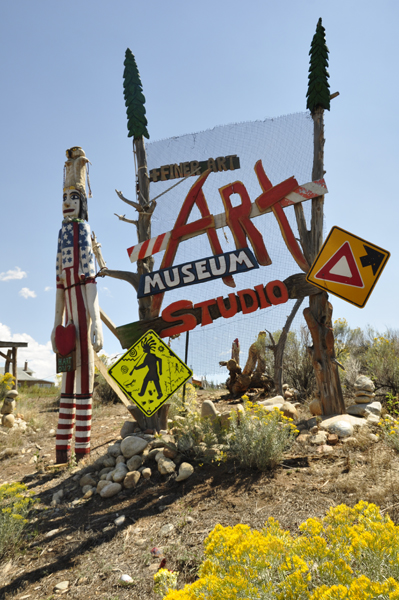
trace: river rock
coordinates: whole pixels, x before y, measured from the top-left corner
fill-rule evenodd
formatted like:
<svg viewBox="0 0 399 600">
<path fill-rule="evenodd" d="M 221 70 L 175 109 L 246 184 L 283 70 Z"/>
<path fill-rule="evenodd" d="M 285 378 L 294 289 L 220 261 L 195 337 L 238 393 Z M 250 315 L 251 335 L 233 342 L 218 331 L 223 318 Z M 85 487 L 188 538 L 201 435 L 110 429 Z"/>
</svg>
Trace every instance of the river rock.
<svg viewBox="0 0 399 600">
<path fill-rule="evenodd" d="M 134 436 L 129 436 L 124 439 L 121 444 L 121 450 L 124 457 L 128 459 L 135 455 L 142 453 L 144 449 L 148 446 L 148 442 L 141 438 Z"/>
<path fill-rule="evenodd" d="M 101 491 L 101 490 L 108 485 L 109 485 L 109 482 L 105 480 L 100 480 L 96 487 L 96 491 L 99 495 Z"/>
<path fill-rule="evenodd" d="M 11 398 L 5 398 L 3 405 L 1 409 L 1 414 L 12 414 L 14 411 L 16 407 L 16 401 Z"/>
<path fill-rule="evenodd" d="M 371 402 L 375 396 L 376 395 L 371 396 L 362 394 L 363 395 L 355 396 L 355 403 L 360 404 L 367 404 Z"/>
<path fill-rule="evenodd" d="M 356 391 L 359 391 L 374 392 L 375 386 L 372 380 L 366 376 L 364 375 L 360 375 L 356 380 L 355 384 L 354 385 Z"/>
<path fill-rule="evenodd" d="M 173 460 L 177 456 L 178 452 L 176 448 L 176 450 L 172 450 L 171 448 L 166 447 L 163 449 L 163 453 L 166 458 L 169 458 Z"/>
<path fill-rule="evenodd" d="M 334 451 L 332 446 L 325 444 L 318 446 L 317 451 L 318 453 L 327 454 L 331 453 Z"/>
<path fill-rule="evenodd" d="M 178 481 L 182 481 L 186 479 L 192 475 L 194 471 L 194 467 L 190 464 L 186 462 L 183 462 L 180 466 L 178 476 L 177 476 L 175 481 L 180 482 Z"/>
<path fill-rule="evenodd" d="M 147 467 L 148 468 L 144 468 L 141 472 L 142 476 L 146 479 L 150 479 L 152 473 L 151 469 Z"/>
<path fill-rule="evenodd" d="M 113 457 L 109 455 L 110 456 L 105 456 L 102 461 L 103 466 L 107 468 L 109 467 L 113 468 L 114 467 L 116 463 L 116 459 Z"/>
<path fill-rule="evenodd" d="M 59 583 L 55 585 L 54 590 L 55 592 L 62 593 L 67 591 L 69 587 L 69 581 L 66 580 L 66 581 L 59 582 Z"/>
<path fill-rule="evenodd" d="M 146 459 L 151 460 L 155 460 L 155 458 L 158 454 L 159 452 L 159 448 L 152 448 L 148 453 Z"/>
<path fill-rule="evenodd" d="M 99 475 L 100 477 L 107 474 L 114 469 L 112 468 L 114 467 L 105 467 L 99 471 Z"/>
<path fill-rule="evenodd" d="M 86 485 L 82 487 L 82 493 L 85 494 L 86 494 L 87 491 L 92 490 L 92 487 L 94 487 L 90 485 Z"/>
<path fill-rule="evenodd" d="M 367 410 L 368 404 L 355 404 L 348 406 L 346 410 L 348 414 L 361 417 L 367 417 L 367 415 L 371 413 Z"/>
<path fill-rule="evenodd" d="M 329 430 L 329 426 L 339 421 L 345 421 L 351 424 L 354 428 L 368 426 L 364 418 L 355 416 L 347 414 L 340 415 L 322 417 L 321 423 L 319 425 L 320 429 Z M 307 423 L 310 428 L 312 422 L 316 420 L 314 418 Z"/>
<path fill-rule="evenodd" d="M 298 413 L 295 407 L 289 402 L 284 402 L 280 409 L 283 413 L 285 417 L 290 418 L 294 420 L 298 418 Z"/>
<path fill-rule="evenodd" d="M 117 458 L 121 453 L 121 445 L 119 444 L 114 444 L 110 446 L 109 445 L 107 452 L 109 455 L 115 458 Z"/>
<path fill-rule="evenodd" d="M 97 485 L 97 481 L 92 477 L 90 473 L 87 473 L 80 478 L 79 483 L 80 486 L 83 487 L 87 485 L 88 485 L 91 487 L 95 486 Z"/>
<path fill-rule="evenodd" d="M 143 460 L 142 456 L 138 455 L 134 455 L 127 461 L 126 465 L 129 471 L 137 471 L 138 468 L 142 465 L 143 461 Z"/>
<path fill-rule="evenodd" d="M 175 471 L 176 467 L 175 463 L 171 460 L 167 458 L 163 457 L 165 458 L 161 458 L 158 462 L 158 471 L 163 475 L 171 474 Z"/>
<path fill-rule="evenodd" d="M 134 432 L 137 427 L 137 423 L 133 421 L 125 421 L 120 431 L 120 435 L 123 439 L 129 436 L 134 433 Z"/>
<path fill-rule="evenodd" d="M 129 471 L 124 479 L 123 484 L 126 489 L 130 489 L 134 488 L 137 484 L 139 480 L 141 475 L 138 471 Z"/>
<path fill-rule="evenodd" d="M 11 428 L 13 427 L 15 422 L 15 418 L 13 414 L 4 414 L 2 418 L 2 424 L 4 427 Z"/>
<path fill-rule="evenodd" d="M 367 405 L 366 406 L 367 410 L 372 414 L 376 415 L 379 417 L 381 413 L 382 407 L 381 403 L 379 401 L 375 401 Z"/>
<path fill-rule="evenodd" d="M 114 482 L 119 483 L 123 481 L 126 476 L 128 472 L 126 465 L 122 464 L 124 465 L 119 465 L 115 470 L 112 478 Z"/>
<path fill-rule="evenodd" d="M 107 498 L 112 497 L 119 493 L 122 489 L 122 487 L 119 483 L 113 482 L 115 483 L 110 483 L 101 489 L 100 494 L 101 498 Z"/>
<path fill-rule="evenodd" d="M 355 392 L 355 397 L 364 395 L 373 398 L 375 397 L 375 393 L 373 392 L 368 392 L 364 390 L 360 390 Z"/>
<path fill-rule="evenodd" d="M 210 400 L 205 400 L 202 405 L 201 412 L 201 417 L 205 418 L 206 417 L 210 417 L 213 421 L 216 417 L 217 419 L 218 414 L 214 405 L 212 401 Z"/>
<path fill-rule="evenodd" d="M 166 458 L 163 453 L 163 450 L 158 450 L 157 454 L 155 456 L 155 460 L 158 464 L 159 460 Z"/>
<path fill-rule="evenodd" d="M 375 414 L 369 414 L 367 417 L 367 423 L 370 425 L 378 425 L 379 423 L 380 417 Z"/>
<path fill-rule="evenodd" d="M 353 426 L 345 420 L 339 420 L 329 426 L 327 430 L 331 433 L 336 434 L 339 438 L 343 438 L 352 436 L 354 432 Z"/>
<path fill-rule="evenodd" d="M 309 410 L 312 415 L 317 416 L 321 416 L 322 414 L 322 408 L 320 400 L 316 398 L 312 400 L 312 401 L 309 405 Z"/>
<path fill-rule="evenodd" d="M 269 398 L 258 403 L 264 406 L 275 405 L 283 405 L 285 401 L 283 397 L 284 396 L 279 395 L 272 398 Z"/>
<path fill-rule="evenodd" d="M 13 389 L 14 390 L 8 390 L 6 393 L 6 398 L 9 398 L 13 400 L 19 395 L 18 391 Z"/>
<path fill-rule="evenodd" d="M 314 434 L 309 436 L 308 443 L 312 445 L 321 445 L 326 444 L 328 436 L 328 435 L 326 431 L 321 431 L 321 430 Z"/>
<path fill-rule="evenodd" d="M 119 455 L 116 459 L 116 466 L 120 464 L 125 464 L 126 461 L 124 456 L 123 455 Z"/>
</svg>

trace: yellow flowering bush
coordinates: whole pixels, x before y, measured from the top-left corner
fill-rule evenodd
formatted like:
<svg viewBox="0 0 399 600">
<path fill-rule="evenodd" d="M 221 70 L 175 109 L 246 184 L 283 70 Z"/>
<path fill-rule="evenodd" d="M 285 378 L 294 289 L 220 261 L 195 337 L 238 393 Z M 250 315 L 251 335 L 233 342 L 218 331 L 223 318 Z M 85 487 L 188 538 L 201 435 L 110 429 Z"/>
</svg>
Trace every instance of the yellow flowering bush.
<svg viewBox="0 0 399 600">
<path fill-rule="evenodd" d="M 205 559 L 199 570 L 199 579 L 182 590 L 170 590 L 163 600 L 343 600 L 399 600 L 399 529 L 388 516 L 382 516 L 376 505 L 361 501 L 353 508 L 343 505 L 331 508 L 323 519 L 310 518 L 299 527 L 301 535 L 294 537 L 288 532 L 281 529 L 278 522 L 270 518 L 262 531 L 251 530 L 249 526 L 240 524 L 233 527 L 216 526 L 205 541 Z"/>
<path fill-rule="evenodd" d="M 383 436 L 385 441 L 388 445 L 392 447 L 399 453 L 399 422 L 393 419 L 394 418 L 387 415 L 385 417 L 380 419 L 379 424 Z"/>
<path fill-rule="evenodd" d="M 178 572 L 172 572 L 167 569 L 163 568 L 154 574 L 154 592 L 162 597 L 170 591 L 175 589 L 177 585 Z"/>
<path fill-rule="evenodd" d="M 0 560 L 17 546 L 21 538 L 23 530 L 28 521 L 26 518 L 33 500 L 28 496 L 27 487 L 23 484 L 17 482 L 10 484 L 5 484 L 0 486 Z"/>
<path fill-rule="evenodd" d="M 6 396 L 7 391 L 8 391 L 13 388 L 14 382 L 14 377 L 8 372 L 7 371 L 4 375 L 0 375 L 0 401 L 2 401 Z"/>
<path fill-rule="evenodd" d="M 243 467 L 255 467 L 261 470 L 272 469 L 280 463 L 284 452 L 293 442 L 298 432 L 292 420 L 284 416 L 282 412 L 276 408 L 270 412 L 261 405 L 245 400 L 244 406 L 245 412 L 239 414 L 233 411 L 230 418 L 230 427 L 231 435 L 228 441 L 231 453 Z"/>
</svg>

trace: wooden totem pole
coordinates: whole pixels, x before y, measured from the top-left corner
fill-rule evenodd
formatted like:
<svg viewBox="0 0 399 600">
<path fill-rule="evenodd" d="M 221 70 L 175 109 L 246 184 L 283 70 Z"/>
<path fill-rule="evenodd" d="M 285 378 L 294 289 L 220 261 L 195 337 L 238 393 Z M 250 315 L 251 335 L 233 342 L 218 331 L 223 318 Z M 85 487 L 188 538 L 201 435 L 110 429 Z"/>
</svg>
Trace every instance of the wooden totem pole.
<svg viewBox="0 0 399 600">
<path fill-rule="evenodd" d="M 62 208 L 63 216 L 62 226 L 59 232 L 56 265 L 56 304 L 54 325 L 51 337 L 53 349 L 57 356 L 57 372 L 62 372 L 62 383 L 56 441 L 56 463 L 66 463 L 71 458 L 71 443 L 75 426 L 75 452 L 77 461 L 90 453 L 92 399 L 94 380 L 94 353 L 102 349 L 103 337 L 97 293 L 94 258 L 92 251 L 91 233 L 88 221 L 88 210 L 85 184 L 87 159 L 82 148 L 76 146 L 67 150 Z"/>
<path fill-rule="evenodd" d="M 308 349 L 312 360 L 318 389 L 317 393 L 324 415 L 339 414 L 345 413 L 345 409 L 335 353 L 332 320 L 332 306 L 325 291 L 309 297 L 309 307 L 304 310 L 304 316 L 312 336 L 313 346 Z M 314 124 L 314 153 L 312 177 L 313 181 L 321 179 L 324 175 L 324 109 L 330 110 L 329 74 L 327 70 L 329 50 L 326 45 L 325 36 L 325 30 L 320 17 L 311 45 L 307 98 L 307 107 L 311 112 Z M 312 199 L 311 222 L 311 231 L 307 230 L 302 204 L 295 204 L 295 210 L 301 243 L 306 258 L 311 265 L 314 261 L 323 243 L 323 215 L 324 197 L 320 196 Z"/>
</svg>

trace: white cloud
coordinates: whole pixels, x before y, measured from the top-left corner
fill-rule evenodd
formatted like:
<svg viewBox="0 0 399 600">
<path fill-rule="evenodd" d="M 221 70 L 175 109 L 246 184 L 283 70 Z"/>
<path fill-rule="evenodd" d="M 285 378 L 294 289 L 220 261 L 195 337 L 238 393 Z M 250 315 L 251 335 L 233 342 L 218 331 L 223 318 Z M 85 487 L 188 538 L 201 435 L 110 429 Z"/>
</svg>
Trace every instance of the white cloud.
<svg viewBox="0 0 399 600">
<path fill-rule="evenodd" d="M 44 289 L 45 292 L 51 291 L 53 288 L 50 286 L 46 286 Z"/>
<path fill-rule="evenodd" d="M 18 280 L 27 277 L 27 273 L 26 272 L 21 270 L 20 267 L 15 267 L 15 269 L 0 273 L 0 281 Z"/>
<path fill-rule="evenodd" d="M 20 290 L 19 295 L 20 295 L 26 299 L 30 297 L 33 298 L 34 298 L 37 296 L 35 292 L 26 287 L 25 287 Z"/>
<path fill-rule="evenodd" d="M 27 348 L 18 348 L 17 353 L 17 357 L 18 367 L 24 367 L 25 361 L 28 361 L 28 365 L 34 372 L 35 377 L 53 381 L 55 377 L 56 367 L 55 359 L 50 340 L 44 344 L 41 344 L 35 340 L 27 333 L 18 333 L 12 334 L 10 329 L 7 325 L 0 323 L 0 340 L 10 342 L 28 342 Z M 1 364 L 4 365 L 4 360 L 0 358 Z"/>
</svg>

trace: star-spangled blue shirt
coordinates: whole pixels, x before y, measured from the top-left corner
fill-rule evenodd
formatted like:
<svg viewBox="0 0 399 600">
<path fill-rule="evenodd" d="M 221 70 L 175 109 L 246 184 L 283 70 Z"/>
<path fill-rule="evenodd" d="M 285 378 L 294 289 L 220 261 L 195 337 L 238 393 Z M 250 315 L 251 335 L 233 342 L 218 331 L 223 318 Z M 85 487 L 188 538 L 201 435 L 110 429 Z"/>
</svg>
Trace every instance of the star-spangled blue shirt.
<svg viewBox="0 0 399 600">
<path fill-rule="evenodd" d="M 94 256 L 92 251 L 91 232 L 89 224 L 85 221 L 80 221 L 77 223 L 78 227 L 78 239 L 74 240 L 74 223 L 71 221 L 63 222 L 61 230 L 59 231 L 58 242 L 56 266 L 56 275 L 57 285 L 62 286 L 64 282 L 63 272 L 65 268 L 77 267 L 74 264 L 74 245 L 78 243 L 79 249 L 78 275 L 80 279 L 94 278 L 95 274 Z"/>
</svg>

